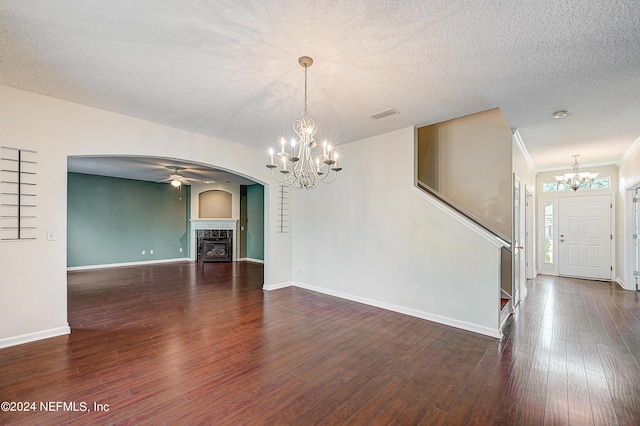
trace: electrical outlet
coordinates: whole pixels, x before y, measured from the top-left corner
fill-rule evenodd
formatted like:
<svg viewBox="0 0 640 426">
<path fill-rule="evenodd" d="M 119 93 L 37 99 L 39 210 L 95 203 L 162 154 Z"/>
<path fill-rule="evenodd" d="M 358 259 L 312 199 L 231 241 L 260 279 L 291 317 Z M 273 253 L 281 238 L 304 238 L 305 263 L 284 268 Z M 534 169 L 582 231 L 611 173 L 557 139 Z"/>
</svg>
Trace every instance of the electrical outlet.
<svg viewBox="0 0 640 426">
<path fill-rule="evenodd" d="M 183 252 L 183 249 L 181 248 L 179 248 L 179 252 Z"/>
<path fill-rule="evenodd" d="M 303 269 L 301 266 L 299 269 L 300 275 L 304 274 L 303 273 Z"/>
<path fill-rule="evenodd" d="M 155 251 L 151 250 L 149 251 L 150 255 L 153 255 L 155 253 L 153 252 Z"/>
<path fill-rule="evenodd" d="M 144 250 L 142 250 L 141 254 L 144 255 L 146 254 L 146 251 Z"/>
<path fill-rule="evenodd" d="M 418 295 L 420 294 L 421 290 L 420 286 L 418 285 L 416 285 L 415 288 L 415 294 Z"/>
</svg>

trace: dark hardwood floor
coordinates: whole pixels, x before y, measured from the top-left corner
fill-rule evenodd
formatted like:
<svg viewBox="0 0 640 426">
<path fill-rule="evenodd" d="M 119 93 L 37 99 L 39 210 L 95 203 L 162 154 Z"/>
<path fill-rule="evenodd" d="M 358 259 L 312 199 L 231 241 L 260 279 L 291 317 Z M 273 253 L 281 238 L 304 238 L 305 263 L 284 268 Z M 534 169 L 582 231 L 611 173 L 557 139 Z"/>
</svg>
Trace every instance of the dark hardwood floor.
<svg viewBox="0 0 640 426">
<path fill-rule="evenodd" d="M 640 424 L 640 299 L 636 292 L 622 291 L 617 284 L 540 276 L 528 284 L 528 296 L 507 323 L 502 341 L 368 306 L 296 288 L 262 292 L 262 265 L 241 262 L 230 264 L 172 264 L 68 273 L 68 310 L 73 334 L 0 350 L 0 401 L 36 402 L 36 412 L 0 412 L 0 424 L 266 424 L 374 424 L 531 425 L 564 424 L 583 425 Z M 90 412 L 70 412 L 55 403 L 74 403 L 79 411 L 85 402 Z M 42 411 L 40 402 L 54 402 L 53 411 Z M 94 403 L 102 404 L 104 411 L 94 411 Z"/>
</svg>

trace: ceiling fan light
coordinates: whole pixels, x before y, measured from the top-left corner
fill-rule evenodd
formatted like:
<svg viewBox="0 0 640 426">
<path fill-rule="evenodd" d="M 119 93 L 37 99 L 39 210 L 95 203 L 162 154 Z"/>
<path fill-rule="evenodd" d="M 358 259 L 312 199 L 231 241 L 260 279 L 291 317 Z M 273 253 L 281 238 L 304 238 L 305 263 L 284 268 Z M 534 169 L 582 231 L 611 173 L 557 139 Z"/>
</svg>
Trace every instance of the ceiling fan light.
<svg viewBox="0 0 640 426">
<path fill-rule="evenodd" d="M 171 183 L 171 185 L 177 188 L 181 186 L 181 182 L 178 180 L 172 180 Z"/>
</svg>

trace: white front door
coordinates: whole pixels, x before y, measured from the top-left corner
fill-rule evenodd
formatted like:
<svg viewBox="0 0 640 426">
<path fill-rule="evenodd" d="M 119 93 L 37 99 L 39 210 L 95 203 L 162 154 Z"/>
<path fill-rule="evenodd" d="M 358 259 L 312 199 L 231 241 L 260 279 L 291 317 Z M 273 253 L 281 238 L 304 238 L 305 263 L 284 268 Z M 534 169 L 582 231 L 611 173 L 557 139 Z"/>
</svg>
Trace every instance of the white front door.
<svg viewBox="0 0 640 426">
<path fill-rule="evenodd" d="M 610 280 L 612 274 L 611 251 L 611 195 L 596 195 L 594 196 L 569 197 L 559 198 L 559 274 L 577 277 Z"/>
</svg>

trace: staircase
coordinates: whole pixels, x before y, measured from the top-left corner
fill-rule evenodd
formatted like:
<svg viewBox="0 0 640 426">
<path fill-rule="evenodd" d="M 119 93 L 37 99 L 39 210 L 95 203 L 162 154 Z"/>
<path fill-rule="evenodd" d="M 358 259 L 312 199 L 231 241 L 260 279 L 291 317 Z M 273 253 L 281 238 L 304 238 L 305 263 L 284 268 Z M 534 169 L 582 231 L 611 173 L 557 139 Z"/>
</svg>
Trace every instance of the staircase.
<svg viewBox="0 0 640 426">
<path fill-rule="evenodd" d="M 417 173 L 416 186 L 467 223 L 471 230 L 475 228 L 497 243 L 496 267 L 501 272 L 495 295 L 496 320 L 500 329 L 513 311 L 513 263 L 512 242 L 514 217 L 513 166 L 512 161 L 513 137 L 511 129 L 498 108 L 456 119 L 419 128 L 417 132 Z"/>
</svg>

